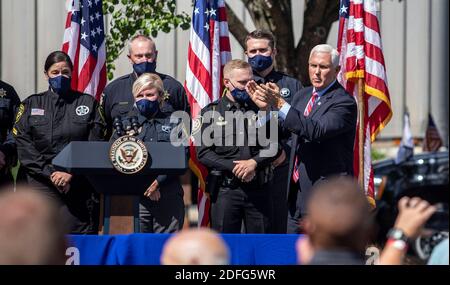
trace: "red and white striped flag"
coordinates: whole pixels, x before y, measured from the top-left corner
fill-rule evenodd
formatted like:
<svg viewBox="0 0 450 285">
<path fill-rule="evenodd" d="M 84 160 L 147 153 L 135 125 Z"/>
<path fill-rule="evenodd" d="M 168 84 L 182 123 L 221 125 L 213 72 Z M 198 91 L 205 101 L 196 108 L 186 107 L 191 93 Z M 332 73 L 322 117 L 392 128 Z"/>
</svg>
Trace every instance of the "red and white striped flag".
<svg viewBox="0 0 450 285">
<path fill-rule="evenodd" d="M 106 57 L 105 38 L 102 7 L 102 0 L 67 0 L 67 6 L 68 12 L 66 22 L 62 50 L 70 56 L 74 66 L 71 83 L 74 90 L 95 96 L 98 100 L 106 84 Z"/>
<path fill-rule="evenodd" d="M 194 122 L 199 114 L 201 109 L 221 96 L 223 90 L 222 77 L 223 66 L 231 59 L 231 53 L 228 27 L 226 11 L 224 0 L 196 0 L 194 6 L 190 37 L 186 75 L 185 88 L 191 108 L 191 115 Z M 207 174 L 207 169 L 198 162 L 194 147 L 191 143 L 190 150 L 190 160 L 189 164 L 191 169 L 197 176 L 200 182 L 200 188 L 198 192 L 198 207 L 199 211 L 198 220 L 198 226 L 209 226 L 209 217 L 210 203 L 208 194 L 205 191 L 205 181 Z"/>
<path fill-rule="evenodd" d="M 373 175 L 373 170 L 371 160 L 371 144 L 375 139 L 377 135 L 387 124 L 392 116 L 390 97 L 387 85 L 387 80 L 379 26 L 377 14 L 377 4 L 375 0 L 340 0 L 340 20 L 338 40 L 338 49 L 340 56 L 341 71 L 338 77 L 339 82 L 344 86 L 349 93 L 357 96 L 357 82 L 361 77 L 364 81 L 364 103 L 365 107 L 364 122 L 364 189 L 370 203 L 375 206 Z M 354 166 L 355 176 L 359 177 L 359 121 L 355 140 L 354 157 Z"/>
</svg>

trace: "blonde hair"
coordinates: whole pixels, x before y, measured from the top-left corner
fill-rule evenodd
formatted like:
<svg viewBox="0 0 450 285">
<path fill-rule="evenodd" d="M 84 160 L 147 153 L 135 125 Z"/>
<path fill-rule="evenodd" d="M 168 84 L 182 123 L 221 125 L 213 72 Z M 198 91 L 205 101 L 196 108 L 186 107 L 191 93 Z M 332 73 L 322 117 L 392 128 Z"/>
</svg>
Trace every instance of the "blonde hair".
<svg viewBox="0 0 450 285">
<path fill-rule="evenodd" d="M 164 93 L 163 83 L 161 79 L 157 74 L 149 73 L 145 73 L 140 76 L 137 79 L 134 83 L 132 89 L 133 96 L 135 97 L 144 90 L 146 89 L 155 88 L 158 90 L 160 96 Z"/>
<path fill-rule="evenodd" d="M 234 69 L 250 69 L 251 71 L 251 65 L 247 62 L 243 60 L 237 59 L 236 59 L 229 61 L 224 67 L 223 72 L 224 78 L 227 78 Z"/>
</svg>

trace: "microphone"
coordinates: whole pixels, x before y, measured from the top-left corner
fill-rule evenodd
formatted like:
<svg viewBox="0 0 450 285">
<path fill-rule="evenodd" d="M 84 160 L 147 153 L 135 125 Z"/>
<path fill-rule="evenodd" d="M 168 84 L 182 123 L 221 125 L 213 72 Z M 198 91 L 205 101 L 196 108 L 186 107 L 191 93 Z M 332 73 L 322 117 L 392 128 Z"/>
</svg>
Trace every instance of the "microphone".
<svg viewBox="0 0 450 285">
<path fill-rule="evenodd" d="M 131 125 L 136 135 L 137 134 L 139 133 L 139 129 L 140 125 L 138 121 L 137 117 L 133 116 L 132 118 L 131 116 Z"/>
<path fill-rule="evenodd" d="M 123 134 L 123 126 L 120 116 L 116 116 L 118 117 L 115 117 L 113 123 L 113 127 L 116 132 L 119 135 L 117 136 L 122 136 Z"/>
<path fill-rule="evenodd" d="M 123 123 L 123 127 L 126 133 L 129 134 L 132 129 L 131 122 L 130 123 L 130 118 L 128 117 L 124 119 L 122 123 Z"/>
</svg>

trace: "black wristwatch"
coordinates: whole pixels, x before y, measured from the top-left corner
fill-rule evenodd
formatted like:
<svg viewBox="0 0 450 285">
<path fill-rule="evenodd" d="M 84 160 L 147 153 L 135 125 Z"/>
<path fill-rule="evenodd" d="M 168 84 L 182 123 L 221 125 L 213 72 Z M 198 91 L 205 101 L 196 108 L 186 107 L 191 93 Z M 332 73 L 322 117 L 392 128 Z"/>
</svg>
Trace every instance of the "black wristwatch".
<svg viewBox="0 0 450 285">
<path fill-rule="evenodd" d="M 396 240 L 400 240 L 406 242 L 404 243 L 408 243 L 410 239 L 409 238 L 402 230 L 395 228 L 391 228 L 393 229 L 390 229 L 387 235 L 388 240 L 389 239 Z"/>
</svg>

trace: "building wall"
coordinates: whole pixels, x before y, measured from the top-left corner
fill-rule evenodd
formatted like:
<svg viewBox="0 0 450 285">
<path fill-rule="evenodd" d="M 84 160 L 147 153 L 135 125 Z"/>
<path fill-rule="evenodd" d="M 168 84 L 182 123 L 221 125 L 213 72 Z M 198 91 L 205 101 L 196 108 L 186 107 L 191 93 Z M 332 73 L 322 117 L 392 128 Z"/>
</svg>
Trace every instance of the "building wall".
<svg viewBox="0 0 450 285">
<path fill-rule="evenodd" d="M 405 108 L 410 111 L 413 136 L 423 137 L 427 121 L 427 115 L 431 110 L 440 131 L 446 142 L 448 137 L 448 98 L 449 94 L 448 83 L 448 0 L 429 0 L 385 1 L 380 1 L 381 30 L 392 106 L 394 111 L 391 121 L 379 137 L 400 137 L 402 132 L 402 115 Z M 50 52 L 61 48 L 66 14 L 65 8 L 66 0 L 0 0 L 0 79 L 8 82 L 16 88 L 22 99 L 33 93 L 44 91 L 47 87 L 43 72 L 44 59 Z M 158 71 L 174 75 L 179 81 L 184 82 L 189 32 L 179 29 L 168 34 L 161 32 L 155 40 L 159 51 L 158 64 Z M 293 13 L 294 37 L 297 42 L 302 34 L 303 10 L 305 1 L 292 1 Z M 243 20 L 248 30 L 255 29 L 251 19 L 240 0 L 228 0 L 236 14 Z M 131 67 L 125 52 L 116 61 L 115 77 L 130 73 Z M 245 58 L 243 51 L 235 39 L 231 37 L 232 54 L 234 58 Z M 177 9 L 191 14 L 191 1 L 179 0 Z M 327 42 L 335 46 L 337 39 L 337 23 L 334 23 Z"/>
</svg>

